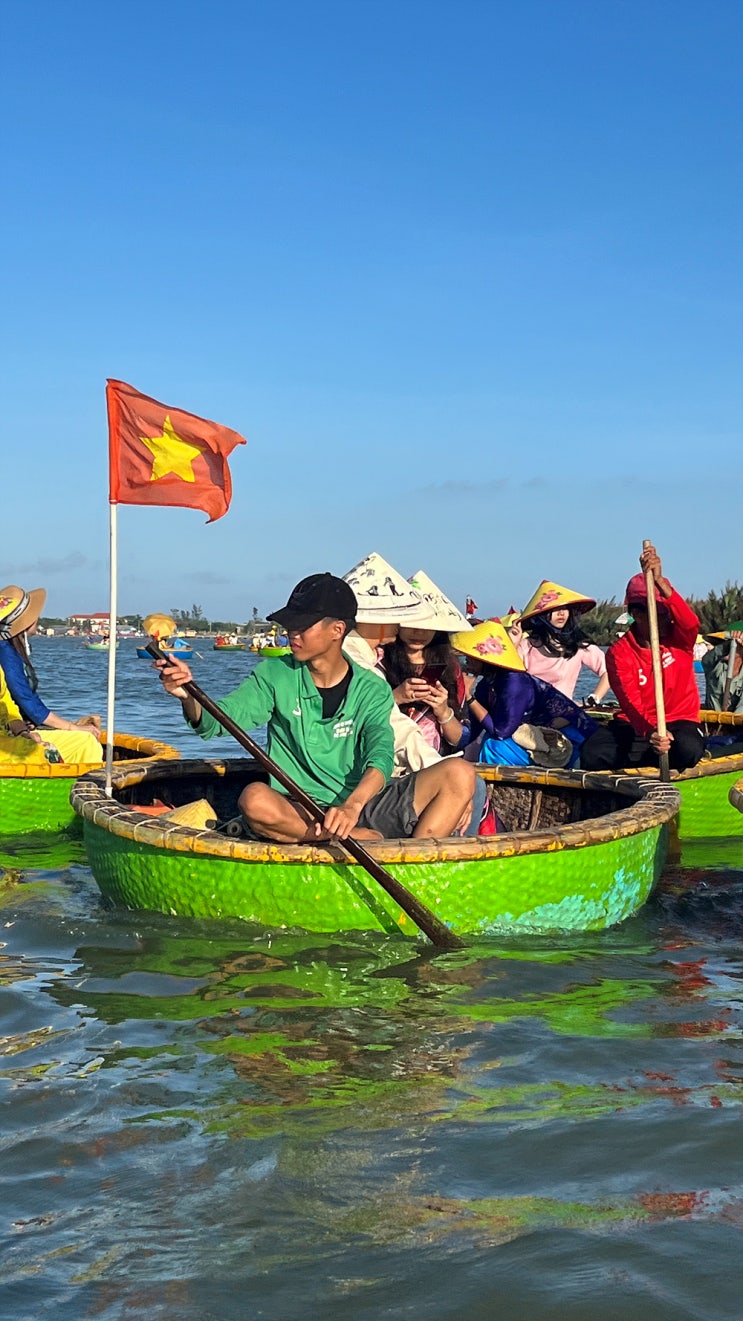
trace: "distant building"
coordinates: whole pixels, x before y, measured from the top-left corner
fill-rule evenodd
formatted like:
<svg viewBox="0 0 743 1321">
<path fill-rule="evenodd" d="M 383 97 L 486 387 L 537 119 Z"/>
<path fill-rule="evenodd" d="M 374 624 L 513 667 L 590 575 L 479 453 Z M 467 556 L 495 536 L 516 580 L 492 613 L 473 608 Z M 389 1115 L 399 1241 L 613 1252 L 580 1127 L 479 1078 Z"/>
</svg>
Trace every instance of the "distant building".
<svg viewBox="0 0 743 1321">
<path fill-rule="evenodd" d="M 90 614 L 72 614 L 67 618 L 71 628 L 74 628 L 92 633 L 100 633 L 108 631 L 109 627 L 109 612 L 97 612 Z"/>
</svg>

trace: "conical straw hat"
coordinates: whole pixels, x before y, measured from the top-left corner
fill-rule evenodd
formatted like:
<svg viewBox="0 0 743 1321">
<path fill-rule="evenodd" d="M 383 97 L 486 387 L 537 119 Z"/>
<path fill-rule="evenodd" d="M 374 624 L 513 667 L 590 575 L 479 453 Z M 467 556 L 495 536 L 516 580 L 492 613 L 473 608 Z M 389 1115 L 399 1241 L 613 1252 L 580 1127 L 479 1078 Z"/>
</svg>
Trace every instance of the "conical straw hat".
<svg viewBox="0 0 743 1321">
<path fill-rule="evenodd" d="M 723 630 L 704 635 L 705 639 L 726 640 L 732 632 L 738 632 L 743 631 L 743 620 L 739 620 L 726 625 Z"/>
<path fill-rule="evenodd" d="M 413 589 L 403 576 L 376 552 L 372 552 L 344 576 L 344 581 L 352 588 L 357 601 L 357 620 L 362 623 L 395 623 L 414 626 L 428 614 L 428 609 L 423 603 L 419 592 Z"/>
<path fill-rule="evenodd" d="M 583 613 L 593 609 L 596 604 L 594 599 L 586 597 L 549 580 L 543 580 L 522 612 L 521 617 L 522 622 L 538 614 L 547 613 L 555 609 L 564 608 L 574 608 Z"/>
<path fill-rule="evenodd" d="M 500 621 L 506 629 L 510 629 L 516 621 L 520 620 L 521 616 L 521 613 L 513 607 L 510 607 L 508 613 L 500 617 Z"/>
<path fill-rule="evenodd" d="M 143 621 L 143 627 L 145 632 L 149 635 L 154 637 L 158 640 L 171 636 L 176 632 L 176 625 L 174 619 L 161 613 L 154 613 L 147 616 Z"/>
<path fill-rule="evenodd" d="M 457 650 L 478 660 L 510 670 L 525 672 L 525 666 L 506 630 L 500 622 L 488 620 L 467 631 L 456 633 L 451 639 L 452 646 Z"/>
<path fill-rule="evenodd" d="M 408 579 L 413 588 L 419 592 L 428 611 L 427 618 L 418 621 L 416 626 L 451 633 L 470 629 L 471 625 L 469 621 L 422 569 Z"/>
</svg>

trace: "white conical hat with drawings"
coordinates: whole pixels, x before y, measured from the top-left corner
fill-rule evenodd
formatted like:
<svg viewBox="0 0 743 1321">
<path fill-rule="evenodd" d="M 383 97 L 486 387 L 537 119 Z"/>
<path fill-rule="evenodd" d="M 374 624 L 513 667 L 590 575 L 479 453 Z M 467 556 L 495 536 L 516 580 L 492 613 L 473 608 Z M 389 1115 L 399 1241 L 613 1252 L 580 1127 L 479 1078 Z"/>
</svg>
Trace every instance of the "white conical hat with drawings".
<svg viewBox="0 0 743 1321">
<path fill-rule="evenodd" d="M 414 625 L 431 611 L 422 601 L 420 593 L 411 586 L 406 579 L 376 552 L 372 552 L 344 576 L 344 581 L 352 588 L 357 600 L 357 621 L 363 623 L 397 623 L 403 626 Z"/>
<path fill-rule="evenodd" d="M 426 607 L 426 617 L 416 622 L 418 626 L 430 628 L 449 633 L 459 632 L 472 628 L 469 621 L 423 570 L 418 570 L 408 581 L 420 594 Z"/>
</svg>

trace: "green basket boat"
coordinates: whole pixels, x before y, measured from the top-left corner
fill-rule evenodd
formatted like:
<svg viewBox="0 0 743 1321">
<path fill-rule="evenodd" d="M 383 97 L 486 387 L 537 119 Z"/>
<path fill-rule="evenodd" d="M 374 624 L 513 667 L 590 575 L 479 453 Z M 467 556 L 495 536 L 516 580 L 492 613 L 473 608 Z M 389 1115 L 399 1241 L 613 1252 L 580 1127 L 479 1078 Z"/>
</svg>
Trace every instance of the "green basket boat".
<svg viewBox="0 0 743 1321">
<path fill-rule="evenodd" d="M 736 817 L 729 809 L 729 792 L 743 774 L 743 713 L 718 712 L 702 710 L 700 714 L 700 721 L 707 737 L 732 736 L 737 740 L 729 747 L 729 751 L 717 750 L 718 755 L 707 755 L 695 766 L 672 780 L 681 797 L 678 827 L 678 837 L 682 845 L 697 841 L 712 841 L 743 835 L 743 816 Z M 645 778 L 658 776 L 658 771 L 652 767 L 623 772 L 629 775 L 635 774 Z M 684 857 L 692 859 L 688 849 Z M 604 776 L 612 772 L 595 772 Z M 740 853 L 743 866 L 743 846 Z"/>
<path fill-rule="evenodd" d="M 288 646 L 268 646 L 259 648 L 250 647 L 250 650 L 260 658 L 275 658 L 291 654 L 291 648 Z"/>
<path fill-rule="evenodd" d="M 596 775 L 499 767 L 480 769 L 507 832 L 493 838 L 387 840 L 368 845 L 373 856 L 457 932 L 487 934 L 598 930 L 626 919 L 646 901 L 660 873 L 665 856 L 668 824 L 678 812 L 679 796 L 675 787 L 636 777 Z M 176 807 L 205 798 L 221 823 L 236 817 L 238 795 L 248 781 L 266 778 L 256 763 L 248 760 L 192 760 L 115 769 L 112 799 L 104 797 L 102 774 L 92 771 L 75 784 L 70 801 L 83 820 L 85 848 L 93 874 L 104 896 L 123 907 L 205 918 L 239 917 L 268 927 L 327 932 L 366 930 L 418 934 L 416 927 L 380 886 L 337 845 L 282 845 L 229 838 L 215 829 L 198 829 L 159 820 L 140 811 L 158 799 Z"/>
<path fill-rule="evenodd" d="M 0 762 L 0 836 L 4 838 L 37 832 L 58 832 L 74 827 L 79 831 L 79 823 L 70 804 L 70 790 L 76 780 L 91 769 L 90 764 L 61 763 L 13 764 Z M 169 745 L 155 740 L 118 733 L 114 735 L 114 763 L 118 767 L 125 762 L 165 761 L 180 757 L 179 751 Z M 101 745 L 102 761 L 106 749 Z"/>
</svg>

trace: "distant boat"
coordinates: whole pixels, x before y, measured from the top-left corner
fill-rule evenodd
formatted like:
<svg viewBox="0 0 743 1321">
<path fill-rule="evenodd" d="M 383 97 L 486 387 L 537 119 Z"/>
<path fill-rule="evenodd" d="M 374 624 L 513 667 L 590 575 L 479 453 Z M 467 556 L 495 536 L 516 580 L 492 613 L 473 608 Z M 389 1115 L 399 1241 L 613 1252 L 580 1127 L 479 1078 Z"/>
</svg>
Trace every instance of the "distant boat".
<svg viewBox="0 0 743 1321">
<path fill-rule="evenodd" d="M 213 649 L 216 651 L 242 651 L 246 650 L 246 642 L 236 641 L 233 642 L 226 638 L 219 636 L 214 640 Z"/>
<path fill-rule="evenodd" d="M 178 637 L 158 642 L 161 651 L 165 653 L 177 655 L 181 660 L 188 660 L 192 658 L 193 654 L 193 650 L 191 644 L 184 639 Z M 153 659 L 145 647 L 137 647 L 137 657 L 144 659 Z"/>
<path fill-rule="evenodd" d="M 290 646 L 263 646 L 250 649 L 261 658 L 274 658 L 290 654 L 291 650 Z"/>
<path fill-rule="evenodd" d="M 90 638 L 85 641 L 84 646 L 86 650 L 97 651 L 103 651 L 108 652 L 110 648 L 110 644 L 109 639 L 94 639 Z"/>
</svg>

